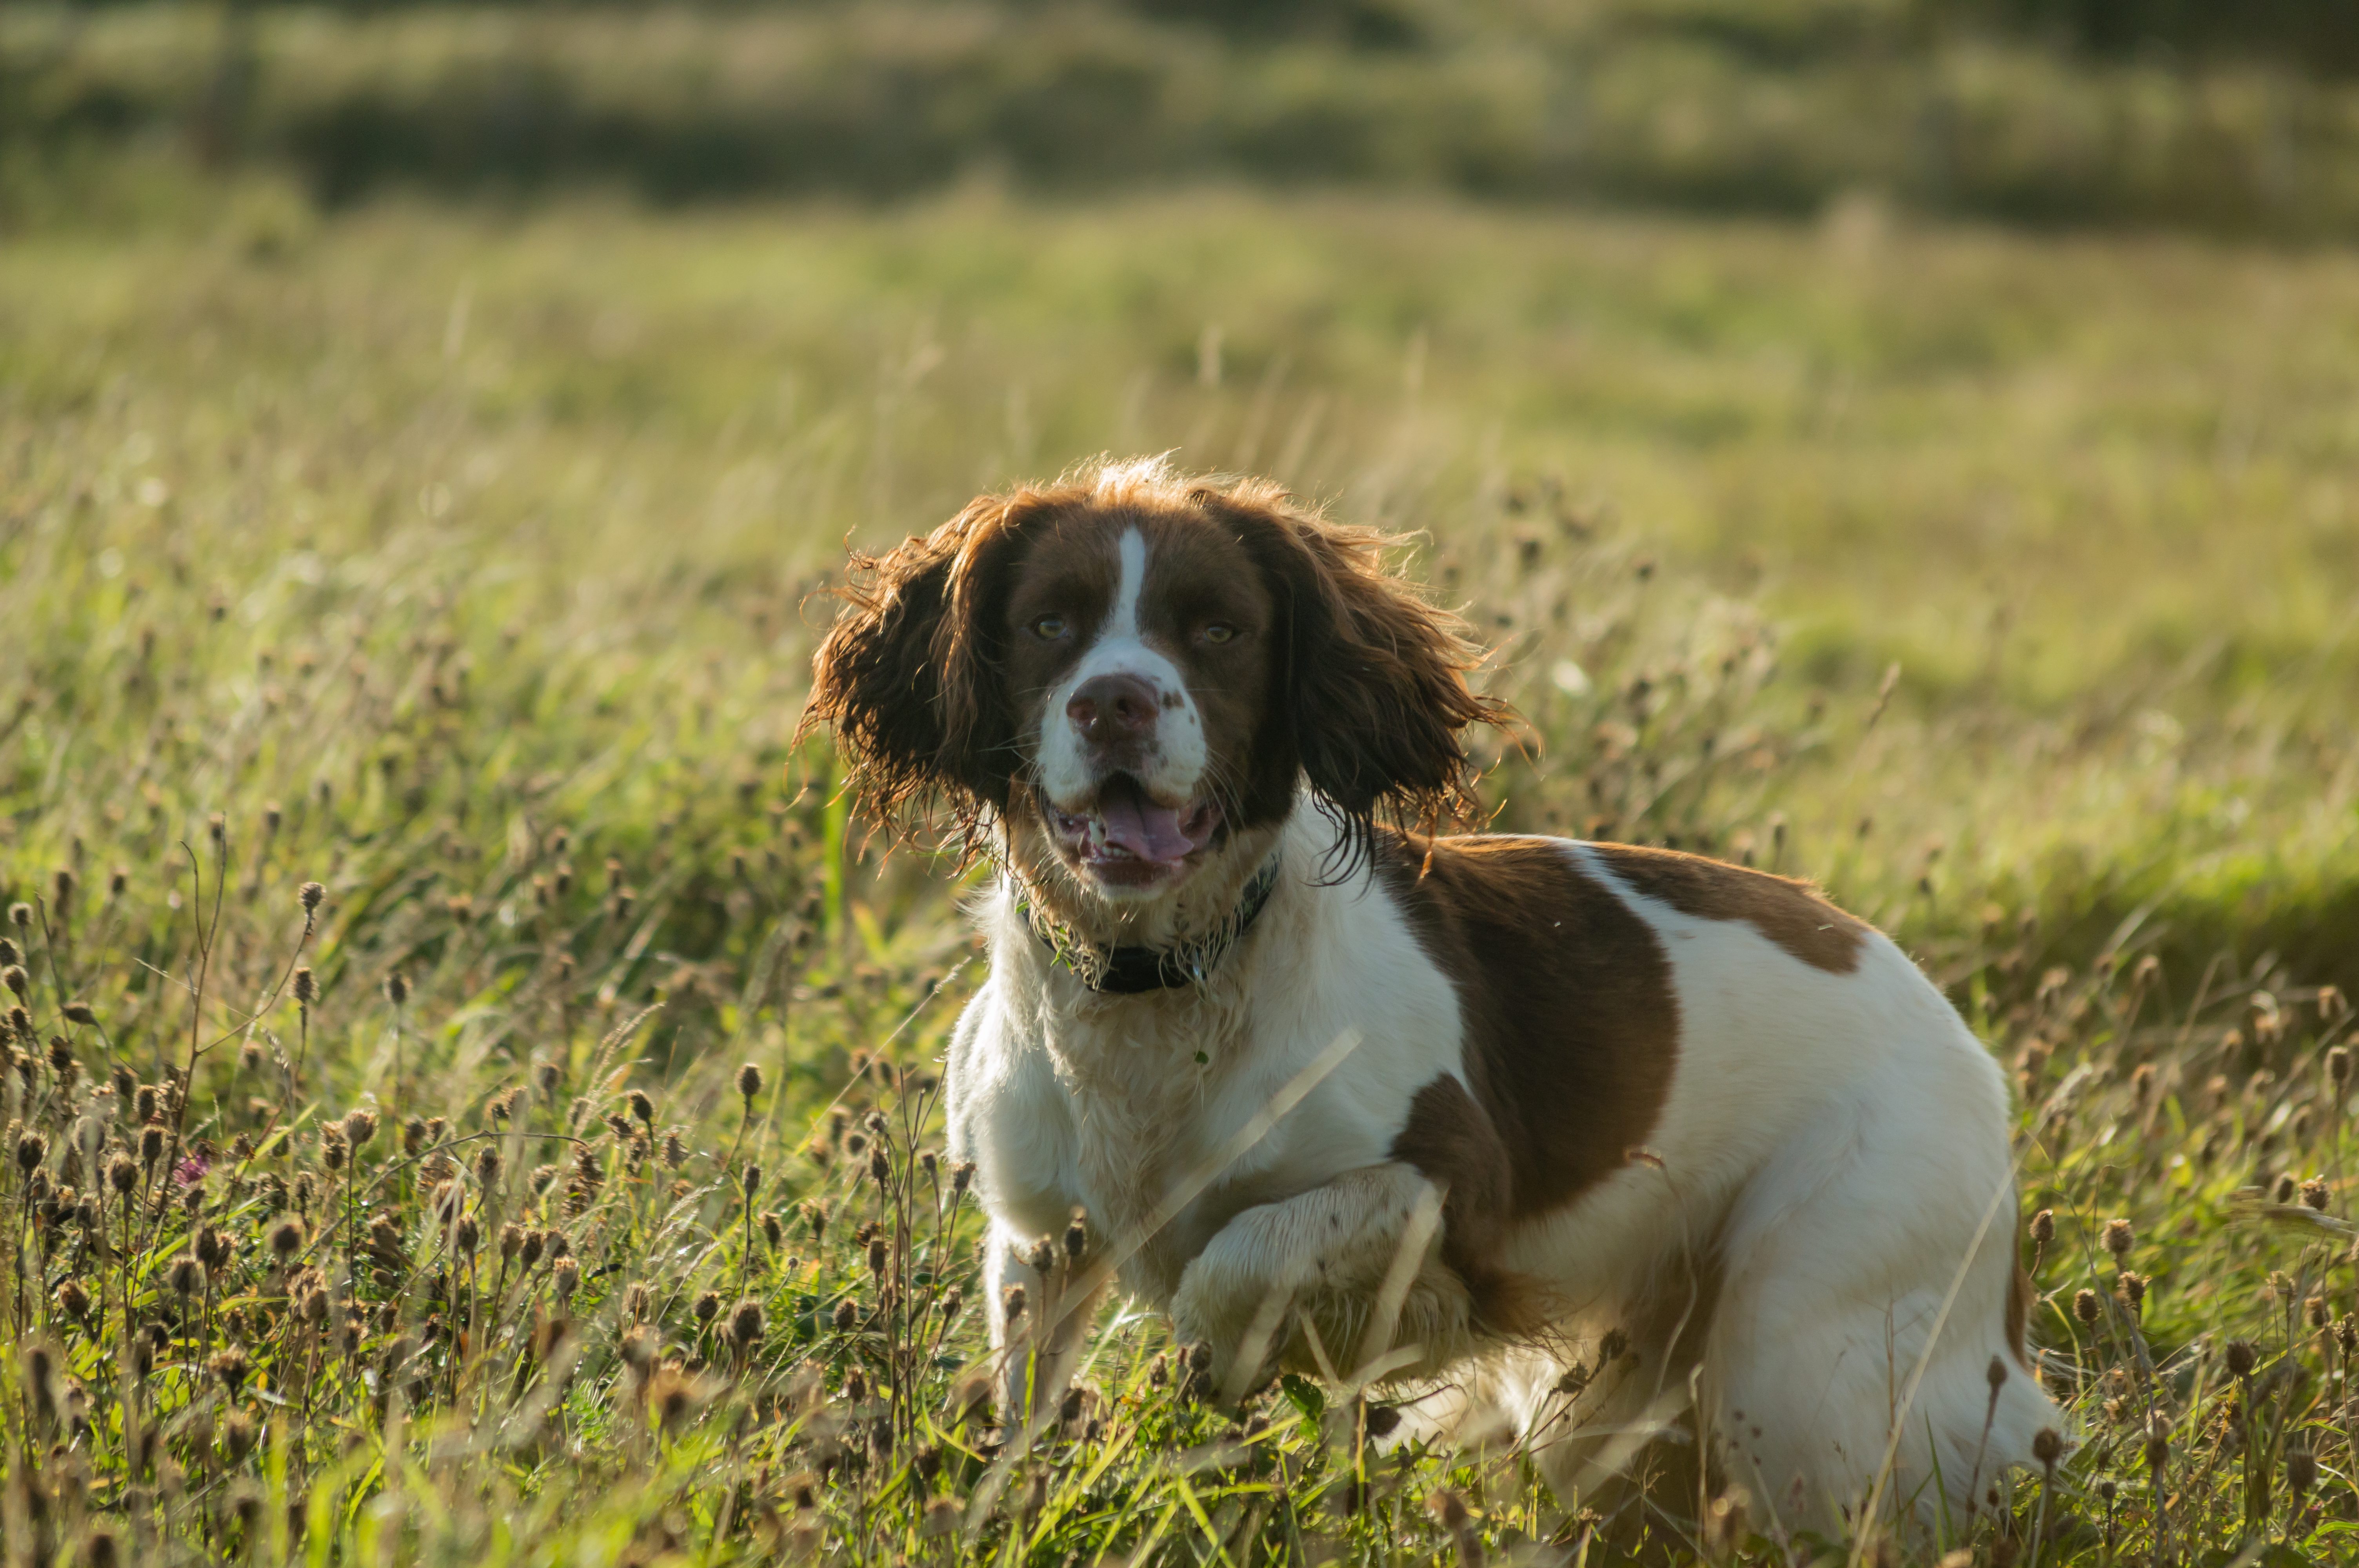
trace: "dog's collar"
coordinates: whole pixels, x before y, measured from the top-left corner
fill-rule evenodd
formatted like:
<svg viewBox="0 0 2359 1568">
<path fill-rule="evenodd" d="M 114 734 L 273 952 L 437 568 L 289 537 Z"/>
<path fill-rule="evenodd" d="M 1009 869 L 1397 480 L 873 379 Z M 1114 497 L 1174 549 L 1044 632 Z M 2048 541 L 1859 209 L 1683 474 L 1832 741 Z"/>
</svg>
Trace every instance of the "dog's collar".
<svg viewBox="0 0 2359 1568">
<path fill-rule="evenodd" d="M 1076 938 L 1037 912 L 1017 883 L 1016 905 L 1033 934 L 1053 959 L 1094 992 L 1128 995 L 1202 984 L 1212 968 L 1247 932 L 1266 906 L 1277 882 L 1280 858 L 1274 853 L 1249 881 L 1230 916 L 1204 939 L 1166 948 L 1140 946 L 1103 946 Z"/>
</svg>

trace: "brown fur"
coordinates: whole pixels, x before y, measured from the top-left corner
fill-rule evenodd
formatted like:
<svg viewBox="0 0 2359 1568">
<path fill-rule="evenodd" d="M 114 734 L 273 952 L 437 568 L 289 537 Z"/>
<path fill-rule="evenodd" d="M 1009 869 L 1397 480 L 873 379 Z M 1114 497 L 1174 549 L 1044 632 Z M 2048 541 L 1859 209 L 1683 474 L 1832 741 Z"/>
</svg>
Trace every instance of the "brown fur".
<svg viewBox="0 0 2359 1568">
<path fill-rule="evenodd" d="M 1600 844 L 1593 847 L 1615 873 L 1645 895 L 1660 900 L 1690 917 L 1716 921 L 1745 921 L 1796 959 L 1833 974 L 1854 972 L 1869 927 L 1829 902 L 1808 883 L 1677 851 L 1625 845 Z"/>
<path fill-rule="evenodd" d="M 1223 613 L 1252 621 L 1256 595 L 1264 625 L 1195 687 L 1233 827 L 1276 820 L 1290 810 L 1297 781 L 1307 776 L 1353 847 L 1368 849 L 1378 816 L 1430 825 L 1470 806 L 1464 727 L 1506 719 L 1507 710 L 1466 686 L 1479 657 L 1462 623 L 1383 567 L 1384 535 L 1324 521 L 1266 481 L 1188 481 L 1142 467 L 978 498 L 949 523 L 878 557 L 855 553 L 840 614 L 815 657 L 813 690 L 798 734 L 822 725 L 834 730 L 865 806 L 887 827 L 908 827 L 935 801 L 949 806 L 970 845 L 989 811 L 1028 811 L 1025 779 L 1038 737 L 1022 732 L 1055 668 L 1033 667 L 1018 632 L 1040 612 L 1103 612 L 1106 554 L 1104 541 L 1137 525 L 1151 542 L 1142 621 L 1164 643 L 1195 609 L 1190 595 L 1226 594 Z"/>
<path fill-rule="evenodd" d="M 1504 837 L 1430 838 L 1386 838 L 1378 864 L 1428 953 L 1455 984 L 1463 1018 L 1464 1065 L 1473 1098 L 1445 1076 L 1420 1090 L 1393 1152 L 1450 1187 L 1446 1247 L 1473 1285 L 1507 1224 L 1560 1207 L 1625 1164 L 1652 1130 L 1666 1101 L 1677 1060 L 1680 1016 L 1667 957 L 1650 929 L 1608 888 L 1583 875 L 1559 841 Z"/>
</svg>

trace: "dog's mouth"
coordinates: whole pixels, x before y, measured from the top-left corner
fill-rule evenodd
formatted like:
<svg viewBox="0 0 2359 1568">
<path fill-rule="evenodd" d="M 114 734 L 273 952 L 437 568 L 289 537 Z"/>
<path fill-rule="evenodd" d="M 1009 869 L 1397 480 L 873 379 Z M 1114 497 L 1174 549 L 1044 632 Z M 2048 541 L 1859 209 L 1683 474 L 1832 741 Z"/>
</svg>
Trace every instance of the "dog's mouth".
<svg viewBox="0 0 2359 1568">
<path fill-rule="evenodd" d="M 1173 879 L 1215 838 L 1221 819 L 1217 806 L 1209 799 L 1189 799 L 1175 805 L 1158 801 L 1138 780 L 1127 773 L 1113 773 L 1100 784 L 1094 802 L 1080 812 L 1068 812 L 1042 795 L 1040 804 L 1063 852 L 1099 881 L 1115 887 L 1144 888 Z"/>
</svg>

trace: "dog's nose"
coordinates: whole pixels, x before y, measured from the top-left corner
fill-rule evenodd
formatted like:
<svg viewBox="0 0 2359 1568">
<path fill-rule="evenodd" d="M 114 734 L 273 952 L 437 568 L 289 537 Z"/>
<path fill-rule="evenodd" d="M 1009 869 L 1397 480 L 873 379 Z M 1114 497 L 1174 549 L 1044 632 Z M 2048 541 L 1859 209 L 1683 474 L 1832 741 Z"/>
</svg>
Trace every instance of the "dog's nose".
<svg viewBox="0 0 2359 1568">
<path fill-rule="evenodd" d="M 1138 676 L 1123 674 L 1106 674 L 1086 680 L 1066 703 L 1066 713 L 1082 740 L 1089 744 L 1114 744 L 1141 738 L 1154 728 L 1158 708 L 1158 693 Z"/>
</svg>

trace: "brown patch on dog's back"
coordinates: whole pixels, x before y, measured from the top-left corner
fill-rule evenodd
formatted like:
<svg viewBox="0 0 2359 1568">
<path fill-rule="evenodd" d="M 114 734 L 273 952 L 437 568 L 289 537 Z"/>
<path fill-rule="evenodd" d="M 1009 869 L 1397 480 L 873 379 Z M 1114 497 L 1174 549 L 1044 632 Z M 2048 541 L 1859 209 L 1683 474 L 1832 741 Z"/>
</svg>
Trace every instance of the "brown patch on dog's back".
<svg viewBox="0 0 2359 1568">
<path fill-rule="evenodd" d="M 1869 927 L 1827 900 L 1808 883 L 1679 851 L 1615 844 L 1590 845 L 1613 872 L 1644 895 L 1661 901 L 1694 919 L 1745 922 L 1796 959 L 1831 973 L 1855 972 Z"/>
<path fill-rule="evenodd" d="M 1668 1097 L 1678 1052 L 1679 1011 L 1668 959 L 1652 931 L 1611 888 L 1583 873 L 1564 842 L 1492 836 L 1432 840 L 1386 835 L 1378 869 L 1424 948 L 1454 984 L 1462 1011 L 1464 1085 L 1444 1075 L 1421 1088 L 1392 1152 L 1449 1188 L 1444 1257 L 1466 1277 L 1486 1320 L 1520 1315 L 1508 1302 L 1511 1282 L 1490 1261 L 1511 1222 L 1556 1209 L 1625 1165 L 1651 1132 Z M 1486 1282 L 1502 1298 L 1495 1309 L 1484 1300 Z"/>
</svg>

